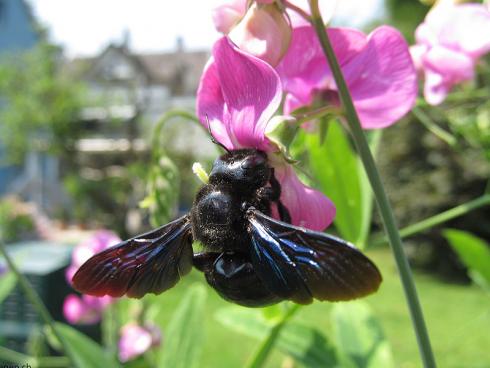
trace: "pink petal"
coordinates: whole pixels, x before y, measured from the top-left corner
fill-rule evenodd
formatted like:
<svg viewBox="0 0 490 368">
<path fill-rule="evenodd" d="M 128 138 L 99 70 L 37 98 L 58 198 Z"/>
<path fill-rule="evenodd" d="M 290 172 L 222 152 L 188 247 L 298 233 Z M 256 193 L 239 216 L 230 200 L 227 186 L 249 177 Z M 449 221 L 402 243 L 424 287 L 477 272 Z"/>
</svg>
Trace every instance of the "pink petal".
<svg viewBox="0 0 490 368">
<path fill-rule="evenodd" d="M 428 50 L 428 46 L 427 46 L 423 44 L 417 44 L 409 47 L 410 55 L 411 55 L 414 66 L 417 72 L 422 72 L 423 70 L 423 57 Z"/>
<path fill-rule="evenodd" d="M 462 4 L 453 6 L 438 6 L 426 16 L 424 26 L 430 28 L 433 34 L 437 37 L 437 41 L 431 44 L 440 44 L 455 51 L 463 52 L 475 59 L 490 51 L 490 12 L 481 4 Z"/>
<path fill-rule="evenodd" d="M 373 31 L 369 36 L 367 47 L 355 57 L 351 59 L 343 69 L 344 75 L 363 128 L 367 129 L 382 128 L 393 124 L 414 107 L 417 95 L 417 81 L 416 72 L 409 51 L 408 46 L 402 35 L 394 28 L 387 26 L 382 26 Z"/>
<path fill-rule="evenodd" d="M 129 361 L 146 352 L 152 345 L 152 336 L 150 332 L 144 328 L 134 323 L 126 325 L 122 327 L 121 332 L 121 337 L 118 344 L 119 350 L 119 359 L 123 362 Z"/>
<path fill-rule="evenodd" d="M 197 93 L 197 113 L 202 124 L 207 128 L 209 128 L 212 134 L 216 139 L 230 149 L 234 148 L 234 144 L 231 140 L 228 130 L 223 121 L 226 113 L 226 108 L 218 76 L 217 66 L 212 57 L 206 65 L 202 76 L 200 82 Z M 209 127 L 207 125 L 209 121 Z"/>
<path fill-rule="evenodd" d="M 424 56 L 423 61 L 425 73 L 424 97 L 429 104 L 436 105 L 443 101 L 453 86 L 464 81 L 473 79 L 474 73 L 474 61 L 468 56 L 462 53 L 453 51 L 449 49 L 439 46 L 431 48 Z"/>
<path fill-rule="evenodd" d="M 113 303 L 115 299 L 109 296 L 97 297 L 89 295 L 82 295 L 82 299 L 85 304 L 89 307 L 96 311 L 101 312 L 105 310 L 109 305 Z"/>
<path fill-rule="evenodd" d="M 291 165 L 286 165 L 281 167 L 276 167 L 275 174 L 281 185 L 281 200 L 290 213 L 293 225 L 305 227 L 317 231 L 322 231 L 331 224 L 335 216 L 336 209 L 334 205 L 324 194 L 305 185 L 300 181 Z"/>
<path fill-rule="evenodd" d="M 77 271 L 79 267 L 73 266 L 75 265 L 71 265 L 67 267 L 65 271 L 65 277 L 68 284 L 71 285 L 73 277 Z"/>
<path fill-rule="evenodd" d="M 96 253 L 111 247 L 121 242 L 121 240 L 114 232 L 107 230 L 99 230 L 93 234 L 92 239 L 94 243 L 94 249 Z"/>
<path fill-rule="evenodd" d="M 277 5 L 262 4 L 264 5 L 253 4 L 248 10 L 245 15 L 229 34 L 229 38 L 242 50 L 263 60 L 273 66 L 277 65 L 288 49 L 291 38 L 291 26 L 289 20 Z"/>
<path fill-rule="evenodd" d="M 272 67 L 265 62 L 238 49 L 224 36 L 214 44 L 213 51 L 213 59 L 208 65 L 200 82 L 197 99 L 197 112 L 201 122 L 205 125 L 207 117 L 210 122 L 212 132 L 218 140 L 230 149 L 245 147 L 252 147 L 264 150 L 268 150 L 268 142 L 264 135 L 266 125 L 279 106 L 282 96 L 281 85 L 279 77 Z M 215 134 L 215 127 L 220 127 Z"/>
<path fill-rule="evenodd" d="M 285 91 L 294 94 L 297 99 L 307 105 L 312 101 L 312 92 L 316 89 L 331 89 L 335 88 L 331 72 L 319 43 L 314 29 L 310 26 L 294 27 L 291 43 L 288 51 L 280 64 L 276 68 L 281 78 Z M 366 37 L 363 33 L 356 30 L 345 28 L 329 28 L 328 33 L 336 55 L 341 66 L 345 64 L 363 49 L 366 45 Z M 285 110 L 285 114 L 291 111 Z"/>
<path fill-rule="evenodd" d="M 212 10 L 212 18 L 216 29 L 220 32 L 224 34 L 228 34 L 236 23 L 242 18 L 246 11 L 247 0 L 234 0 L 220 6 Z"/>
<path fill-rule="evenodd" d="M 65 318 L 69 323 L 73 324 L 77 324 L 82 323 L 91 324 L 95 323 L 99 321 L 101 317 L 100 311 L 96 310 L 90 306 L 81 298 L 74 294 L 70 294 L 65 298 L 63 306 L 63 313 Z"/>
</svg>

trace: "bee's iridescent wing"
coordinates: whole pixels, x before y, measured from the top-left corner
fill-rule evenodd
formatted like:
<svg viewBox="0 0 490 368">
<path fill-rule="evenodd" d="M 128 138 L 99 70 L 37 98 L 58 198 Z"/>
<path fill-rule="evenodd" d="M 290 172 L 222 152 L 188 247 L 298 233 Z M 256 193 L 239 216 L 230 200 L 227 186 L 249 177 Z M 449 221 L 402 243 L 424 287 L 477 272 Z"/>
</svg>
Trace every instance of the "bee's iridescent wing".
<svg viewBox="0 0 490 368">
<path fill-rule="evenodd" d="M 376 266 L 351 244 L 343 240 L 323 233 L 312 231 L 285 223 L 271 218 L 252 208 L 247 211 L 248 222 L 248 230 L 252 241 L 251 259 L 258 276 L 272 292 L 284 298 L 302 304 L 312 303 L 313 299 L 333 301 L 351 300 L 370 294 L 377 290 L 381 282 L 382 278 Z"/>
<path fill-rule="evenodd" d="M 95 255 L 83 264 L 73 277 L 73 287 L 82 293 L 97 296 L 108 295 L 114 297 L 119 297 L 125 295 L 136 298 L 140 298 L 147 293 L 158 294 L 172 287 L 186 274 L 192 269 L 192 238 L 189 214 L 157 229 L 120 243 Z"/>
</svg>

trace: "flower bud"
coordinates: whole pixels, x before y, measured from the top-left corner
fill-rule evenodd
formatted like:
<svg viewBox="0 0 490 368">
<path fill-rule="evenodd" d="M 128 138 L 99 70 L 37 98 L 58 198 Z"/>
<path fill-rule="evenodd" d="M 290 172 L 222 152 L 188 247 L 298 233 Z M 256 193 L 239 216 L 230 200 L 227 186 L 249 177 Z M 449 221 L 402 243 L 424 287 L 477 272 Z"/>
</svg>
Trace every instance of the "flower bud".
<svg viewBox="0 0 490 368">
<path fill-rule="evenodd" d="M 212 16 L 213 22 L 218 32 L 220 32 L 224 34 L 228 34 L 232 29 L 240 20 L 246 12 L 246 7 L 247 1 L 241 0 L 234 0 L 213 9 Z"/>
<path fill-rule="evenodd" d="M 290 43 L 292 30 L 288 19 L 284 12 L 275 3 L 269 4 L 262 4 L 254 3 L 248 10 L 246 14 L 237 25 L 233 28 L 229 34 L 230 39 L 241 49 L 267 62 L 272 66 L 276 66 L 280 61 L 286 52 Z"/>
</svg>

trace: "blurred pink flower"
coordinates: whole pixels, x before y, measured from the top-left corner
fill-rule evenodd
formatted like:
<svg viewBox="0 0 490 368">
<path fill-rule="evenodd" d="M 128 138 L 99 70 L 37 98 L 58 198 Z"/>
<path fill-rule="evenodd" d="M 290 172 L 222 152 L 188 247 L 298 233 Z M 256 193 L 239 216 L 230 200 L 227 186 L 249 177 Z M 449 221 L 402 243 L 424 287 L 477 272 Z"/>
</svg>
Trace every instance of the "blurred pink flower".
<svg viewBox="0 0 490 368">
<path fill-rule="evenodd" d="M 115 300 L 108 296 L 100 297 L 96 297 L 88 295 L 79 296 L 74 294 L 69 294 L 65 299 L 63 307 L 63 312 L 66 320 L 73 324 L 85 323 L 89 324 L 98 322 L 104 309 Z M 66 279 L 71 286 L 72 282 L 72 277 L 84 262 L 97 253 L 110 247 L 122 241 L 115 233 L 107 230 L 100 230 L 76 246 L 72 253 L 72 262 L 65 272 Z"/>
<path fill-rule="evenodd" d="M 126 362 L 141 355 L 151 348 L 159 346 L 161 343 L 162 338 L 160 329 L 154 325 L 149 325 L 141 326 L 134 323 L 129 323 L 121 328 L 120 335 L 121 335 L 118 346 L 119 346 L 119 358 L 121 362 Z"/>
<path fill-rule="evenodd" d="M 268 139 L 265 134 L 269 122 L 281 103 L 282 89 L 279 77 L 273 68 L 262 60 L 244 52 L 232 44 L 227 37 L 223 37 L 214 44 L 212 57 L 206 66 L 199 85 L 197 96 L 197 112 L 201 122 L 206 125 L 207 118 L 214 137 L 229 149 L 255 148 L 269 153 L 269 158 L 274 158 L 273 152 L 277 149 Z M 321 193 L 301 183 L 294 171 L 284 160 L 271 159 L 282 187 L 281 200 L 290 212 L 293 224 L 321 231 L 331 223 L 335 215 L 335 208 L 331 201 Z"/>
<path fill-rule="evenodd" d="M 122 241 L 116 234 L 108 230 L 99 230 L 90 237 L 83 241 L 75 247 L 72 253 L 72 261 L 69 267 L 65 270 L 65 275 L 68 282 L 71 285 L 73 276 L 83 263 L 96 254 Z"/>
<path fill-rule="evenodd" d="M 415 69 L 405 40 L 397 30 L 388 26 L 381 26 L 367 36 L 358 30 L 343 28 L 328 28 L 328 34 L 343 73 L 363 128 L 368 129 L 384 128 L 394 123 L 409 111 L 415 104 L 417 93 L 417 82 Z M 320 102 L 323 106 L 326 102 L 336 105 L 340 103 L 333 76 L 321 48 L 314 30 L 310 25 L 294 28 L 291 44 L 288 52 L 276 69 L 281 77 L 286 95 L 284 110 L 287 114 L 298 108 Z"/>
<path fill-rule="evenodd" d="M 113 299 L 107 296 L 101 297 L 95 297 L 88 295 L 83 295 L 80 297 L 74 294 L 70 294 L 65 298 L 63 306 L 63 313 L 66 320 L 72 324 L 92 324 L 100 321 L 103 310 L 112 303 Z"/>
<path fill-rule="evenodd" d="M 490 51 L 490 12 L 483 4 L 468 4 L 437 6 L 427 14 L 425 21 L 416 28 L 416 45 L 412 46 L 411 51 L 416 67 L 425 74 L 424 97 L 429 104 L 436 105 L 442 102 L 454 85 L 473 79 L 474 75 L 475 64 L 481 56 Z"/>
</svg>

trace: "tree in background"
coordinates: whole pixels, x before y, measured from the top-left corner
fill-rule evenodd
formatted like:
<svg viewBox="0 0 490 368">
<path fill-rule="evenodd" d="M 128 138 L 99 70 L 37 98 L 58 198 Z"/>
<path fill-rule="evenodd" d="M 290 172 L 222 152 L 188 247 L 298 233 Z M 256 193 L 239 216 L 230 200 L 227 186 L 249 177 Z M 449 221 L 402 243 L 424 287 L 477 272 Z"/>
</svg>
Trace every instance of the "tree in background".
<svg viewBox="0 0 490 368">
<path fill-rule="evenodd" d="M 81 132 L 81 127 L 75 123 L 81 109 L 83 98 L 83 89 L 80 84 L 67 78 L 60 72 L 61 64 L 61 49 L 43 41 L 31 50 L 20 54 L 12 54 L 5 57 L 0 64 L 0 91 L 3 107 L 0 111 L 0 138 L 6 149 L 8 161 L 16 163 L 20 162 L 33 144 L 40 144 L 42 149 L 54 154 L 69 158 L 75 147 L 75 143 Z"/>
</svg>

